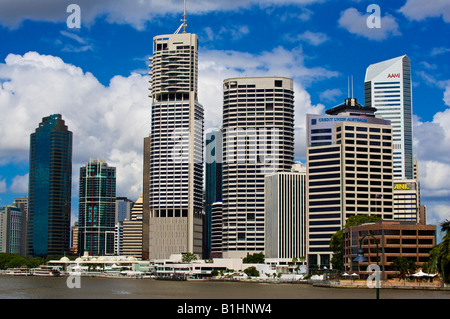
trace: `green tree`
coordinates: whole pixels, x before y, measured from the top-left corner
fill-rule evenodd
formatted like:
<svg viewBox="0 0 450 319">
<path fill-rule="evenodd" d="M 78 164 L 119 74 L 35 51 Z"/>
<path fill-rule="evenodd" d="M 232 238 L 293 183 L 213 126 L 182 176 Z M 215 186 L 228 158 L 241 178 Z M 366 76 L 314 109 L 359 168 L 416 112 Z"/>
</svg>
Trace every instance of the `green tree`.
<svg viewBox="0 0 450 319">
<path fill-rule="evenodd" d="M 410 266 L 407 258 L 405 257 L 401 257 L 399 256 L 394 259 L 391 266 L 393 270 L 398 272 L 399 273 L 399 277 L 403 279 L 407 277 L 405 276 L 408 274 Z"/>
<path fill-rule="evenodd" d="M 332 263 L 333 268 L 340 272 L 342 272 L 344 268 L 343 259 L 343 231 L 342 229 L 333 234 L 330 240 L 330 250 L 333 251 L 333 256 L 331 260 L 331 265 Z M 371 222 L 375 222 L 381 220 L 381 218 L 377 216 L 373 215 L 355 215 L 349 217 L 346 221 L 344 228 L 357 226 L 360 224 Z"/>
<path fill-rule="evenodd" d="M 195 254 L 191 253 L 187 252 L 189 253 L 184 253 L 182 256 L 182 262 L 184 263 L 188 263 L 194 260 L 197 260 L 197 256 Z"/>
<path fill-rule="evenodd" d="M 259 271 L 255 268 L 257 267 L 252 266 L 247 268 L 244 271 L 244 273 L 248 275 L 248 276 L 252 276 L 256 277 L 260 275 Z"/>
<path fill-rule="evenodd" d="M 441 232 L 443 235 L 443 239 L 440 244 L 436 245 L 430 252 L 430 257 L 428 263 L 428 272 L 438 272 L 442 278 L 445 283 L 450 283 L 450 231 L 449 233 L 450 225 L 450 220 L 446 220 L 440 224 L 441 228 Z"/>
<path fill-rule="evenodd" d="M 243 259 L 243 263 L 264 263 L 265 259 L 265 257 L 263 253 L 261 252 L 262 253 L 249 254 Z"/>
</svg>

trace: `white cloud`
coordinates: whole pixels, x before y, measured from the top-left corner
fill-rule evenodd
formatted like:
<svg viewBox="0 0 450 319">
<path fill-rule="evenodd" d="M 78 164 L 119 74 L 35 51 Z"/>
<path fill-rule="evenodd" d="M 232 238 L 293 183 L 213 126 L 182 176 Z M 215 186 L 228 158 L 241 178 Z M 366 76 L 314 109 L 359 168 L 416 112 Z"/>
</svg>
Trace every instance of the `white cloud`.
<svg viewBox="0 0 450 319">
<path fill-rule="evenodd" d="M 329 40 L 328 36 L 326 34 L 319 32 L 311 32 L 309 30 L 297 35 L 291 35 L 293 34 L 286 35 L 286 39 L 292 42 L 303 41 L 315 46 L 320 45 Z"/>
<path fill-rule="evenodd" d="M 181 16 L 183 8 L 183 2 L 180 0 L 148 0 L 144 1 L 140 0 L 78 0 L 74 2 L 73 0 L 41 0 L 37 1 L 19 0 L 2 0 L 0 3 L 0 24 L 12 28 L 18 28 L 23 21 L 28 19 L 38 21 L 65 22 L 70 14 L 66 12 L 67 6 L 70 4 L 75 3 L 81 7 L 81 23 L 82 27 L 92 25 L 98 17 L 104 16 L 107 22 L 121 24 L 128 24 L 137 29 L 144 29 L 146 22 L 155 17 L 168 14 L 174 14 Z M 248 8 L 257 5 L 263 8 L 271 6 L 278 6 L 291 4 L 298 5 L 306 5 L 318 2 L 324 2 L 324 0 L 279 0 L 275 2 L 272 0 L 230 0 L 226 1 L 208 0 L 200 1 L 187 1 L 187 6 L 188 14 L 201 14 L 216 11 L 230 11 Z"/>
<path fill-rule="evenodd" d="M 19 175 L 15 177 L 14 177 L 11 185 L 9 188 L 9 192 L 17 194 L 24 194 L 28 192 L 29 173 L 24 175 L 25 176 Z"/>
<path fill-rule="evenodd" d="M 421 0 L 407 0 L 407 2 L 398 10 L 405 15 L 408 19 L 418 21 L 422 21 L 428 18 L 434 18 L 442 16 L 443 20 L 448 23 L 450 23 L 450 2 L 447 0 L 429 0 L 425 1 Z"/>
<path fill-rule="evenodd" d="M 7 188 L 6 179 L 0 179 L 0 193 L 5 193 L 7 192 Z"/>
<path fill-rule="evenodd" d="M 79 68 L 63 62 L 59 57 L 41 55 L 35 52 L 29 52 L 22 56 L 11 54 L 7 56 L 5 64 L 0 64 L 0 78 L 2 82 L 0 89 L 0 112 L 5 118 L 20 119 L 20 125 L 15 121 L 5 121 L 0 127 L 0 157 L 3 163 L 28 160 L 29 142 L 30 135 L 36 128 L 43 117 L 56 113 L 60 113 L 73 134 L 73 194 L 78 196 L 78 168 L 92 158 L 102 157 L 112 166 L 117 165 L 118 192 L 125 196 L 129 195 L 137 198 L 143 177 L 128 169 L 142 167 L 142 147 L 143 139 L 150 132 L 150 113 L 151 101 L 148 96 L 148 78 L 137 74 L 132 74 L 127 77 L 115 76 L 110 82 L 109 86 L 103 86 L 91 73 L 85 73 Z M 13 184 L 11 190 L 21 187 L 18 178 Z"/>
<path fill-rule="evenodd" d="M 345 29 L 351 33 L 373 40 L 380 41 L 385 39 L 391 36 L 396 36 L 400 35 L 399 28 L 397 23 L 392 15 L 388 14 L 381 17 L 381 28 L 369 28 L 367 24 L 367 18 L 371 15 L 368 13 L 360 14 L 357 9 L 353 8 L 349 8 L 342 12 L 340 17 L 338 21 L 339 26 Z"/>
<path fill-rule="evenodd" d="M 336 101 L 336 98 L 342 96 L 343 94 L 342 90 L 338 89 L 334 88 L 336 89 L 328 89 L 321 93 L 320 94 L 319 96 L 321 100 L 329 101 L 333 102 Z"/>
</svg>

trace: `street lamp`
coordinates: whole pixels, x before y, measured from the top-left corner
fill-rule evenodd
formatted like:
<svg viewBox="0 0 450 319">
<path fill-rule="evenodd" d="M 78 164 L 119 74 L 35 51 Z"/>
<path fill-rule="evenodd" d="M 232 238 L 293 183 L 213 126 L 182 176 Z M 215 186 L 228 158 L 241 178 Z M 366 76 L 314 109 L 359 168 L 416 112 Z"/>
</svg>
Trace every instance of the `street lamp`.
<svg viewBox="0 0 450 319">
<path fill-rule="evenodd" d="M 369 236 L 373 238 L 374 238 L 376 244 L 377 262 L 378 270 L 377 270 L 379 273 L 378 248 L 378 241 L 376 237 L 370 234 L 367 234 L 360 239 L 360 245 L 357 255 L 357 257 L 352 260 L 355 262 L 367 262 L 369 258 L 365 257 L 364 258 L 364 253 L 362 249 L 362 242 L 365 237 Z M 379 282 L 377 282 L 376 287 L 376 299 L 379 299 Z"/>
</svg>

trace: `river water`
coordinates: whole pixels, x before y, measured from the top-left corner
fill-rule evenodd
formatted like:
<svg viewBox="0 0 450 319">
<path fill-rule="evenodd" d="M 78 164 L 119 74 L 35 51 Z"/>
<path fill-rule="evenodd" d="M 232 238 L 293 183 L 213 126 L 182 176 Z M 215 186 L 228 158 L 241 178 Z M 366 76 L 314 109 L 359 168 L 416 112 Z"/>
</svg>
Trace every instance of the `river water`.
<svg viewBox="0 0 450 319">
<path fill-rule="evenodd" d="M 292 299 L 375 299 L 375 289 L 326 288 L 313 286 L 309 284 L 271 283 L 259 283 L 200 281 L 167 281 L 147 279 L 86 277 L 79 278 L 79 282 L 74 281 L 68 282 L 68 277 L 38 277 L 34 276 L 26 277 L 1 275 L 0 280 L 0 299 L 177 299 L 181 300 L 208 299 Z M 450 291 L 410 290 L 388 289 L 380 289 L 380 299 L 450 299 Z"/>
</svg>

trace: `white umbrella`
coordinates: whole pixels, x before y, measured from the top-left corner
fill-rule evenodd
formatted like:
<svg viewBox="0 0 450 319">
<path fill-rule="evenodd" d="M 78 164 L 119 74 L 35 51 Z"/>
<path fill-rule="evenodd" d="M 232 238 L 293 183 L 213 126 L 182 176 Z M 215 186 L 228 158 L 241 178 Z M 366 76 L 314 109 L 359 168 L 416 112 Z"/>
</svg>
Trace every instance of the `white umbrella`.
<svg viewBox="0 0 450 319">
<path fill-rule="evenodd" d="M 343 276 L 351 276 L 349 274 L 345 273 L 343 274 L 341 275 Z"/>
</svg>

